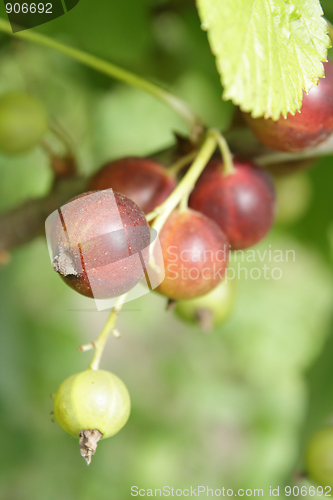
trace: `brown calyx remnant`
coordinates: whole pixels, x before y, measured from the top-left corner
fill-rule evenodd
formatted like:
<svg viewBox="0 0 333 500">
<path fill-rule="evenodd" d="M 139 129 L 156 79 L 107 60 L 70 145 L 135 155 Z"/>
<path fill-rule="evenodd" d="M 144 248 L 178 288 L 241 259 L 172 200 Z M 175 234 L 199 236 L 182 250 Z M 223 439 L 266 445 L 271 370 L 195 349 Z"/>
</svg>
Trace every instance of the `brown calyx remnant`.
<svg viewBox="0 0 333 500">
<path fill-rule="evenodd" d="M 168 300 L 166 308 L 167 311 L 173 312 L 176 306 L 177 302 L 177 301 L 172 299 L 168 299 Z"/>
<path fill-rule="evenodd" d="M 53 269 L 57 272 L 63 276 L 71 275 L 75 276 L 78 274 L 76 270 L 74 260 L 72 256 L 71 252 L 63 248 L 59 247 L 58 252 L 54 258 L 52 265 Z"/>
<path fill-rule="evenodd" d="M 204 333 L 208 333 L 212 330 L 213 326 L 213 315 L 212 311 L 206 308 L 199 308 L 196 312 L 196 318 L 200 326 Z"/>
<path fill-rule="evenodd" d="M 90 464 L 92 455 L 95 454 L 96 448 L 97 450 L 97 445 L 98 441 L 102 438 L 103 434 L 99 430 L 95 429 L 91 430 L 88 429 L 80 432 L 80 438 L 79 442 L 80 448 L 80 452 L 81 456 L 85 459 L 88 465 Z"/>
</svg>

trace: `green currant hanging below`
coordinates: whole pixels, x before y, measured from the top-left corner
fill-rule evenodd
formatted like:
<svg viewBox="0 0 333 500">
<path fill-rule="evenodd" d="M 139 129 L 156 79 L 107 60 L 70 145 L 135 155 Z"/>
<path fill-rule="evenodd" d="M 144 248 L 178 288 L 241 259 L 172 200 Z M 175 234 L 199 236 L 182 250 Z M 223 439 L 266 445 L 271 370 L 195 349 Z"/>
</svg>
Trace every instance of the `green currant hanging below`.
<svg viewBox="0 0 333 500">
<path fill-rule="evenodd" d="M 60 426 L 67 432 L 80 440 L 80 451 L 89 466 L 91 460 L 91 456 L 95 453 L 98 441 L 113 436 L 124 426 L 128 419 L 130 412 L 130 398 L 126 386 L 117 376 L 107 371 L 89 369 L 80 373 L 71 376 L 62 383 L 55 394 L 54 403 L 54 415 Z"/>
<path fill-rule="evenodd" d="M 174 311 L 178 317 L 190 323 L 195 323 L 199 324 L 204 332 L 208 332 L 213 328 L 225 322 L 230 315 L 234 306 L 235 298 L 234 283 L 229 280 L 223 280 L 218 286 L 208 293 L 199 297 L 193 299 L 177 301 Z"/>
</svg>

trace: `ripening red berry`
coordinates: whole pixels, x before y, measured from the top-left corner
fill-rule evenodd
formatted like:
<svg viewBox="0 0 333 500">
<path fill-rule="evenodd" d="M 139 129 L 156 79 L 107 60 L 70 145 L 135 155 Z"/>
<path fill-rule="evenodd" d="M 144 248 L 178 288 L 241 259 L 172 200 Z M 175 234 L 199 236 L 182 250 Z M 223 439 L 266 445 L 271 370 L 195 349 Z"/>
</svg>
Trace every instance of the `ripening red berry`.
<svg viewBox="0 0 333 500">
<path fill-rule="evenodd" d="M 175 188 L 176 184 L 175 178 L 168 174 L 165 168 L 159 163 L 147 158 L 129 157 L 116 160 L 108 163 L 97 172 L 92 178 L 89 185 L 89 190 L 102 190 L 111 188 L 115 191 L 123 194 L 134 201 L 145 213 L 149 213 L 157 206 L 163 203 Z"/>
<path fill-rule="evenodd" d="M 300 114 L 298 111 L 295 115 L 288 114 L 287 118 L 280 117 L 276 122 L 271 119 L 259 118 L 253 118 L 248 114 L 244 115 L 247 122 L 257 137 L 264 145 L 277 150 L 294 152 L 312 148 L 327 138 L 333 131 L 333 62 L 324 63 L 325 73 L 325 78 L 320 78 L 318 86 L 312 87 L 307 95 L 304 91 L 303 94 L 303 101 Z"/>
<path fill-rule="evenodd" d="M 183 212 L 174 211 L 165 224 L 160 234 L 160 240 L 165 270 L 165 278 L 156 290 L 162 294 L 174 300 L 189 299 L 197 297 L 207 293 L 218 285 L 224 276 L 228 260 L 229 245 L 226 237 L 219 227 L 214 222 L 203 215 L 192 210 Z"/>
<path fill-rule="evenodd" d="M 118 296 L 125 293 L 137 284 L 143 276 L 145 267 L 148 261 L 148 256 L 150 241 L 150 230 L 142 210 L 130 199 L 121 194 L 108 190 L 99 192 L 88 192 L 74 198 L 59 210 L 59 215 L 53 216 L 52 225 L 49 231 L 53 256 L 53 267 L 68 285 L 81 294 L 96 299 L 103 299 Z"/>
<path fill-rule="evenodd" d="M 275 211 L 275 193 L 273 183 L 270 176 L 262 169 L 248 162 L 234 161 L 235 172 L 225 176 L 223 169 L 223 162 L 217 158 L 211 160 L 198 180 L 189 200 L 189 206 L 193 209 L 199 211 L 215 221 L 220 227 L 228 238 L 232 249 L 242 249 L 252 246 L 263 238 L 271 228 L 274 221 Z"/>
</svg>

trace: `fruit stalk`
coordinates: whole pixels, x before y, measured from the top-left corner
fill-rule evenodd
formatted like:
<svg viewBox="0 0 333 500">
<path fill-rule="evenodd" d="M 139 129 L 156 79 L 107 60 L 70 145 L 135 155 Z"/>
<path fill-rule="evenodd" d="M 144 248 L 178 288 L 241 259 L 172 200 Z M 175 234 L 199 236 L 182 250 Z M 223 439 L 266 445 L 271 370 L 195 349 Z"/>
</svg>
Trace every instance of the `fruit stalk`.
<svg viewBox="0 0 333 500">
<path fill-rule="evenodd" d="M 214 131 L 208 131 L 205 139 L 194 161 L 186 174 L 173 192 L 169 197 L 158 209 L 159 214 L 152 226 L 155 230 L 159 233 L 167 219 L 171 213 L 184 197 L 186 198 L 192 190 L 197 180 L 215 151 L 217 143 L 216 136 Z M 151 214 L 148 213 L 147 220 L 151 220 Z"/>
<path fill-rule="evenodd" d="M 94 343 L 95 351 L 93 358 L 88 368 L 94 370 L 98 370 L 100 361 L 104 350 L 105 345 L 110 333 L 114 330 L 119 313 L 126 299 L 126 293 L 118 298 L 115 305 L 112 309 L 109 317 L 105 325 L 97 339 Z"/>
</svg>

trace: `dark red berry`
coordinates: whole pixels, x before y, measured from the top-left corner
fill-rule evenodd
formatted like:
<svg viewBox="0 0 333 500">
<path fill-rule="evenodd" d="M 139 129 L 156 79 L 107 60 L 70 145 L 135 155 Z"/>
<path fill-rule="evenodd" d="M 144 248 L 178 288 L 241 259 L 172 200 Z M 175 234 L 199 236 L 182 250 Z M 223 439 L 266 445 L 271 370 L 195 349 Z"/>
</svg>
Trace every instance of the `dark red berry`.
<svg viewBox="0 0 333 500">
<path fill-rule="evenodd" d="M 165 278 L 156 290 L 174 300 L 195 298 L 207 293 L 220 283 L 224 275 L 228 260 L 229 245 L 226 237 L 219 227 L 214 222 L 203 215 L 192 210 L 184 212 L 174 211 L 165 224 L 160 234 L 160 239 L 165 269 Z"/>
<path fill-rule="evenodd" d="M 223 174 L 223 162 L 219 159 L 213 159 L 209 163 L 197 183 L 190 197 L 189 206 L 202 213 L 216 222 L 227 236 L 232 249 L 242 249 L 252 246 L 263 238 L 269 231 L 274 221 L 275 209 L 275 193 L 273 183 L 268 173 L 248 162 L 234 161 L 235 172 L 228 175 Z"/>
<path fill-rule="evenodd" d="M 174 177 L 170 176 L 162 165 L 152 160 L 146 158 L 128 157 L 111 162 L 102 167 L 92 178 L 89 185 L 89 190 L 102 190 L 112 188 L 114 191 L 122 193 L 134 201 L 145 213 L 149 213 L 157 206 L 162 204 L 175 188 L 176 184 Z"/>
<path fill-rule="evenodd" d="M 312 87 L 308 94 L 303 93 L 303 100 L 301 112 L 294 115 L 288 114 L 287 118 L 280 117 L 276 122 L 271 119 L 258 118 L 254 119 L 248 114 L 245 115 L 246 121 L 260 141 L 265 145 L 273 149 L 285 151 L 299 151 L 312 148 L 327 138 L 333 131 L 333 62 L 324 63 L 325 73 L 325 78 L 320 78 L 318 86 Z"/>
<path fill-rule="evenodd" d="M 150 240 L 150 231 L 143 212 L 132 200 L 121 194 L 108 190 L 100 192 L 88 192 L 74 198 L 59 210 L 59 214 L 52 214 L 51 226 L 48 231 L 51 242 L 53 257 L 53 267 L 61 276 L 66 283 L 80 294 L 98 299 L 115 297 L 125 293 L 138 283 L 144 275 L 145 264 L 147 265 Z"/>
</svg>

